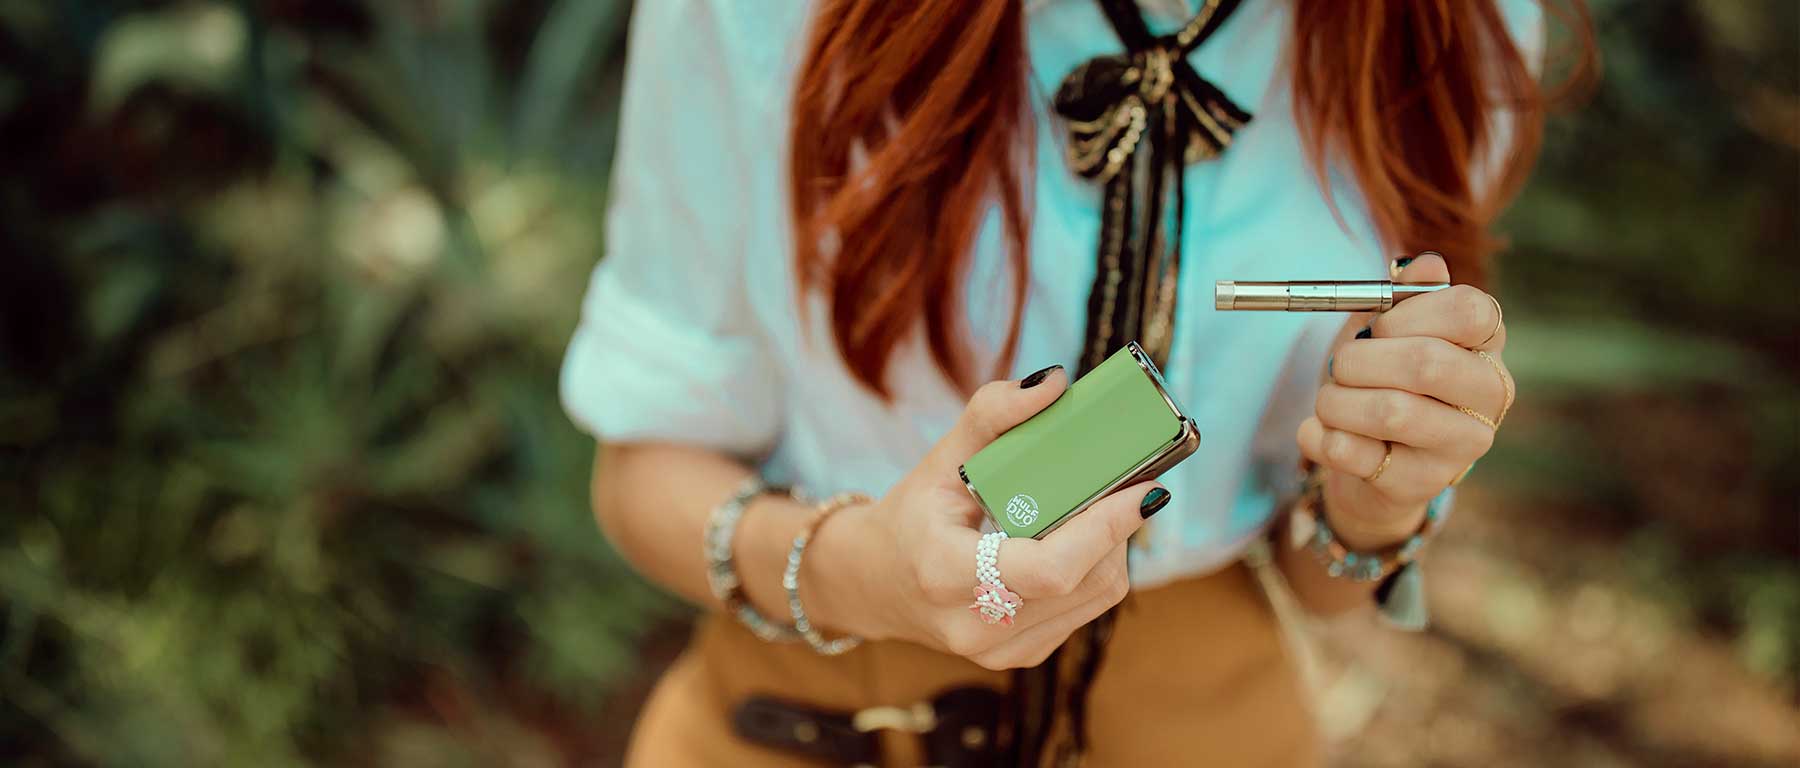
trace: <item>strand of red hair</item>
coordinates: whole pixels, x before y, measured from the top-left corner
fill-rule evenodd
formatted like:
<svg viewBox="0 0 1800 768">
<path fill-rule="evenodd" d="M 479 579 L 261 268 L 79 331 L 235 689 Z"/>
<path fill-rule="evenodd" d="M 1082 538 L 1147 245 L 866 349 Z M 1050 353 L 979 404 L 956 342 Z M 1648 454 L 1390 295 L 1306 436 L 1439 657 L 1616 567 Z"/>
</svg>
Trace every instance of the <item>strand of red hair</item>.
<svg viewBox="0 0 1800 768">
<path fill-rule="evenodd" d="M 1023 12 L 1019 2 L 824 0 L 814 18 L 793 102 L 789 170 L 801 291 L 820 290 L 828 297 L 836 344 L 851 371 L 870 388 L 885 395 L 884 374 L 894 348 L 922 323 L 932 359 L 954 383 L 969 387 L 976 376 L 967 345 L 960 300 L 970 244 L 992 201 L 997 201 L 1004 219 L 1009 261 L 1017 277 L 1012 292 L 1014 315 L 999 358 L 1010 359 L 1017 344 L 1017 312 L 1024 302 L 1028 215 L 1023 190 L 1029 176 L 1030 114 L 1027 107 Z"/>
<path fill-rule="evenodd" d="M 971 245 L 982 218 L 998 204 L 1014 279 L 1010 325 L 997 360 L 1007 366 L 1016 347 L 1027 278 L 1028 189 L 1032 136 L 1022 0 L 823 0 L 812 21 L 792 106 L 789 169 L 800 288 L 827 296 L 835 345 L 856 379 L 885 397 L 887 364 L 897 346 L 922 328 L 932 359 L 949 379 L 967 390 L 977 377 L 960 304 Z M 1495 0 L 1292 0 L 1294 21 L 1290 52 L 1294 104 L 1304 148 L 1324 190 L 1332 167 L 1349 171 L 1383 248 L 1391 253 L 1442 252 L 1458 282 L 1485 284 L 1491 255 L 1501 246 L 1490 227 L 1521 186 L 1537 154 L 1545 111 L 1553 99 L 1540 85 Z M 1562 17 L 1576 32 L 1574 84 L 1592 69 L 1592 37 L 1586 10 L 1577 3 Z"/>
<path fill-rule="evenodd" d="M 1333 163 L 1351 172 L 1383 246 L 1398 255 L 1430 250 L 1443 253 L 1457 282 L 1486 286 L 1492 255 L 1505 244 L 1492 234 L 1492 225 L 1522 187 L 1539 150 L 1548 107 L 1587 82 L 1593 68 L 1590 21 L 1583 5 L 1551 9 L 1575 34 L 1574 63 L 1564 87 L 1551 92 L 1538 82 L 1539 63 L 1527 60 L 1497 2 L 1461 0 L 1294 0 L 1292 63 L 1294 109 L 1305 150 L 1323 190 Z"/>
</svg>

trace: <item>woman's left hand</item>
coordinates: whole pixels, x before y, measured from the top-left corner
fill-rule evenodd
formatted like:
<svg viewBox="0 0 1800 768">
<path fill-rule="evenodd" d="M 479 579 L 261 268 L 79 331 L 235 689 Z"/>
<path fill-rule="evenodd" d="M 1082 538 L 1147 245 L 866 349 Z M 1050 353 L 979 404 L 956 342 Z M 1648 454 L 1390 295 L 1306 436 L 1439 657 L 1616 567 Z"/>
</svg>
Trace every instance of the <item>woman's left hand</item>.
<svg viewBox="0 0 1800 768">
<path fill-rule="evenodd" d="M 1427 502 L 1453 483 L 1492 446 L 1496 425 L 1512 402 L 1512 381 L 1500 358 L 1507 338 L 1498 301 L 1476 288 L 1461 285 L 1410 299 L 1377 316 L 1363 333 L 1365 317 L 1348 324 L 1328 364 L 1327 380 L 1316 397 L 1315 416 L 1302 423 L 1296 436 L 1303 455 L 1327 470 L 1324 484 L 1325 513 L 1337 536 L 1353 549 L 1376 549 L 1402 541 L 1420 527 Z M 1440 256 L 1426 253 L 1406 266 L 1399 281 L 1413 283 L 1448 282 L 1448 267 Z M 1488 420 L 1461 411 L 1461 406 Z"/>
</svg>

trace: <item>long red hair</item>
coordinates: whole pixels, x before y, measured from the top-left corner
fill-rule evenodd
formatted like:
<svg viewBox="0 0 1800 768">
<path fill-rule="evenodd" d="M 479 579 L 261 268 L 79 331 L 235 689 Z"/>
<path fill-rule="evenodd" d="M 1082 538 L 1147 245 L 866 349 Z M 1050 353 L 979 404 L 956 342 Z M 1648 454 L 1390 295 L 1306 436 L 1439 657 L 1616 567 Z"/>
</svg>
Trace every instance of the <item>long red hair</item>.
<svg viewBox="0 0 1800 768">
<path fill-rule="evenodd" d="M 792 105 L 789 170 L 801 295 L 817 290 L 827 297 L 835 345 L 857 379 L 884 397 L 886 365 L 896 346 L 922 325 L 931 357 L 952 381 L 969 388 L 977 377 L 962 325 L 961 288 L 974 233 L 992 204 L 999 205 L 1013 274 L 1012 318 L 998 359 L 1011 361 L 1026 287 L 1032 123 L 1022 0 L 822 0 L 812 23 Z M 1494 0 L 1288 0 L 1294 4 L 1290 62 L 1294 105 L 1305 150 L 1324 190 L 1327 162 L 1351 171 L 1383 247 L 1399 254 L 1435 249 L 1446 255 L 1457 281 L 1483 284 L 1496 242 L 1489 226 L 1517 191 L 1537 153 L 1547 99 Z M 1586 12 L 1574 9 L 1583 73 L 1591 59 Z M 1508 126 L 1498 132 L 1494 116 L 1505 115 Z"/>
</svg>

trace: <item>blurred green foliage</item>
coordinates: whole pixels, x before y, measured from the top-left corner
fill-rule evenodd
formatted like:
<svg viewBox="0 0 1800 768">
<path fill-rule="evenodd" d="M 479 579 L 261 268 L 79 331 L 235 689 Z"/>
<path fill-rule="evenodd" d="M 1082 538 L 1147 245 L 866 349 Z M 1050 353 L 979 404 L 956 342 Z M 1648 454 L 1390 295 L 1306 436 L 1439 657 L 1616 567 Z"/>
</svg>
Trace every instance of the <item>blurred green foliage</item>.
<svg viewBox="0 0 1800 768">
<path fill-rule="evenodd" d="M 0 3 L 0 135 L 6 169 L 0 190 L 4 364 L 0 382 L 0 622 L 0 762 L 33 764 L 238 765 L 578 761 L 582 724 L 634 657 L 638 633 L 671 606 L 630 576 L 601 543 L 585 507 L 592 443 L 569 427 L 556 402 L 555 374 L 587 271 L 597 256 L 626 8 L 594 1 L 356 3 L 307 1 L 224 3 L 108 2 Z"/>
<path fill-rule="evenodd" d="M 626 9 L 602 0 L 241 0 L 235 3 L 138 0 L 0 0 L 0 559 L 0 762 L 30 765 L 559 764 L 607 759 L 607 694 L 632 668 L 643 631 L 676 609 L 626 571 L 600 541 L 585 507 L 591 443 L 568 426 L 556 403 L 555 374 L 588 269 L 598 256 Z M 1596 1 L 1608 76 L 1578 114 L 1553 122 L 1540 175 L 1505 224 L 1517 245 L 1501 269 L 1524 404 L 1476 480 L 1618 540 L 1648 589 L 1739 646 L 1748 665 L 1791 686 L 1800 675 L 1800 523 L 1795 522 L 1800 316 L 1794 259 L 1800 180 L 1800 5 L 1785 1 L 1643 3 Z"/>
<path fill-rule="evenodd" d="M 1602 84 L 1570 115 L 1550 121 L 1538 172 L 1503 224 L 1514 245 L 1500 266 L 1510 330 L 1507 359 L 1519 378 L 1522 407 L 1476 478 L 1521 503 L 1579 509 L 1584 527 L 1615 536 L 1645 589 L 1700 627 L 1733 637 L 1747 665 L 1800 691 L 1800 300 L 1800 33 L 1800 3 L 1772 0 L 1726 3 L 1592 0 L 1604 69 Z"/>
</svg>

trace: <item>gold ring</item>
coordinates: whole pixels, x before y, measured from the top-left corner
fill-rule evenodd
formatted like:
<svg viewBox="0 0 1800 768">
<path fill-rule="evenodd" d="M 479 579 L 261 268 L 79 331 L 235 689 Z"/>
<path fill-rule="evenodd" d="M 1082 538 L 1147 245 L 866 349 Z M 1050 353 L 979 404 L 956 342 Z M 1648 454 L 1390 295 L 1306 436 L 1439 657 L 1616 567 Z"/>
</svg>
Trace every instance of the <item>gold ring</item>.
<svg viewBox="0 0 1800 768">
<path fill-rule="evenodd" d="M 1365 478 L 1365 482 L 1372 484 L 1381 476 L 1390 465 L 1392 458 L 1391 442 L 1384 441 L 1384 455 L 1382 460 L 1376 469 L 1370 475 Z"/>
<path fill-rule="evenodd" d="M 1478 350 L 1494 340 L 1503 324 L 1504 316 L 1502 307 L 1496 298 L 1490 294 L 1485 294 L 1493 304 L 1496 310 L 1496 322 L 1488 337 L 1474 347 Z"/>
</svg>

